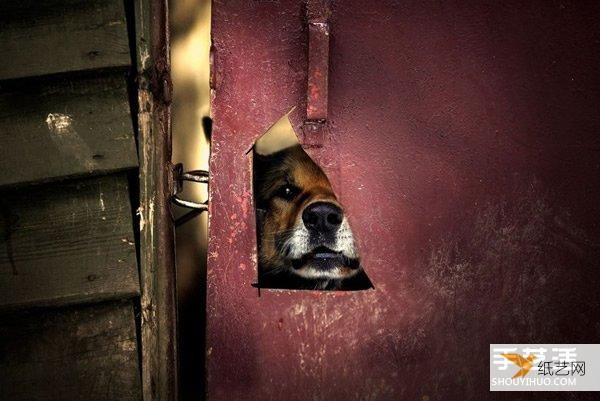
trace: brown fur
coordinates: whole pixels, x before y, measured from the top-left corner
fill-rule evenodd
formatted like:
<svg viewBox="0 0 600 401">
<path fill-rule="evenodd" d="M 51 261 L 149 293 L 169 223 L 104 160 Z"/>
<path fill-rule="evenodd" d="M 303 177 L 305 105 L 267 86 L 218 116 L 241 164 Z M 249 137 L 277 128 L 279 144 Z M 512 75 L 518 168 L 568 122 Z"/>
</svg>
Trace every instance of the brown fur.
<svg viewBox="0 0 600 401">
<path fill-rule="evenodd" d="M 259 282 L 270 287 L 293 287 L 297 285 L 302 288 L 319 285 L 313 280 L 304 280 L 294 275 L 289 276 L 289 262 L 278 248 L 278 238 L 293 230 L 297 225 L 302 224 L 302 213 L 305 208 L 315 202 L 329 202 L 343 209 L 336 197 L 327 176 L 299 145 L 297 145 L 268 156 L 254 155 L 254 187 L 257 209 L 257 216 L 259 256 Z M 298 193 L 291 199 L 285 199 L 285 193 L 279 193 L 287 187 L 292 188 Z M 341 270 L 349 277 L 357 272 L 349 267 L 341 266 Z M 334 283 L 329 288 L 339 288 L 341 283 Z"/>
</svg>

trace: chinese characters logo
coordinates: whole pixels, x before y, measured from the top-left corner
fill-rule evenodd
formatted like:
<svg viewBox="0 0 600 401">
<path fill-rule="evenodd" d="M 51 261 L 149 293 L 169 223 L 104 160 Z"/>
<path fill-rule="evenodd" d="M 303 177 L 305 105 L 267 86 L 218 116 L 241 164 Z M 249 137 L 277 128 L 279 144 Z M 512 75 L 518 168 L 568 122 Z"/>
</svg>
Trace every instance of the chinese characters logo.
<svg viewBox="0 0 600 401">
<path fill-rule="evenodd" d="M 519 369 L 511 378 L 525 377 L 534 366 L 534 361 L 538 368 L 537 373 L 544 376 L 562 376 L 577 375 L 581 376 L 585 375 L 585 361 L 580 361 L 576 360 L 577 355 L 575 347 L 571 348 L 563 348 L 555 347 L 550 349 L 554 354 L 549 361 L 545 359 L 549 349 L 543 347 L 535 348 L 523 348 L 524 355 L 513 352 L 518 350 L 516 346 L 509 348 L 494 348 L 495 355 L 505 358 L 504 361 L 497 357 L 494 364 L 499 366 L 499 370 L 508 370 L 509 364 L 505 360 L 509 361 L 516 365 Z"/>
<path fill-rule="evenodd" d="M 505 344 L 490 344 L 490 390 L 504 390 L 508 391 L 531 390 L 552 390 L 556 391 L 567 390 L 600 391 L 600 381 L 598 377 L 590 376 L 589 368 L 593 370 L 592 374 L 598 376 L 593 368 L 600 362 L 600 345 L 590 344 L 567 345 L 555 344 L 521 345 Z"/>
</svg>

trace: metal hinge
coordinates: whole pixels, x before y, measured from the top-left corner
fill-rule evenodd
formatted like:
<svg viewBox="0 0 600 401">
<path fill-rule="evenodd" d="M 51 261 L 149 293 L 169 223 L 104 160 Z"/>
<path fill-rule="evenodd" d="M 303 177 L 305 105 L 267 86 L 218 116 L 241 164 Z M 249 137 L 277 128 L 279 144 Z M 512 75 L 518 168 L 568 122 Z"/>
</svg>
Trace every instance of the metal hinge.
<svg viewBox="0 0 600 401">
<path fill-rule="evenodd" d="M 182 163 L 178 163 L 173 166 L 172 172 L 173 182 L 173 187 L 171 201 L 175 205 L 189 209 L 191 209 L 189 212 L 178 218 L 173 220 L 176 227 L 184 223 L 206 211 L 208 211 L 208 201 L 200 202 L 192 201 L 180 198 L 178 194 L 182 192 L 184 180 L 185 181 L 209 185 L 209 172 L 204 170 L 196 170 L 184 172 Z"/>
</svg>

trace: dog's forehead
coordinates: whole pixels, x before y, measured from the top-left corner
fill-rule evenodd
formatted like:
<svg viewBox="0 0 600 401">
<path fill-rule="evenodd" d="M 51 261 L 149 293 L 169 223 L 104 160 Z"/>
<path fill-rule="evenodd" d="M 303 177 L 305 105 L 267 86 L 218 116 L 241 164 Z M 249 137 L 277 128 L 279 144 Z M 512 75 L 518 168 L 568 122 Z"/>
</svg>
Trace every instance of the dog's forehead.
<svg viewBox="0 0 600 401">
<path fill-rule="evenodd" d="M 323 171 L 310 157 L 301 147 L 297 147 L 294 151 L 291 152 L 286 163 L 288 173 L 296 184 L 301 186 L 330 185 L 327 177 Z"/>
</svg>

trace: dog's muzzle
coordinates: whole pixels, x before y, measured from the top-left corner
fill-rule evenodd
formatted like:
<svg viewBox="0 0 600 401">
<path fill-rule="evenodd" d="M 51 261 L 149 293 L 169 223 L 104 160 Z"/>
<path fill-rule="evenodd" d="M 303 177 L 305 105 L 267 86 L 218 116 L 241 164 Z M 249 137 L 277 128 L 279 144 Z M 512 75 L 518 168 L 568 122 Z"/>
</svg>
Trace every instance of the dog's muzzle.
<svg viewBox="0 0 600 401">
<path fill-rule="evenodd" d="M 295 273 L 306 278 L 321 278 L 338 279 L 351 276 L 361 268 L 351 230 L 341 208 L 332 202 L 317 201 L 307 206 L 302 213 L 302 221 L 298 223 L 291 236 L 287 238 L 286 244 L 287 256 Z"/>
</svg>

